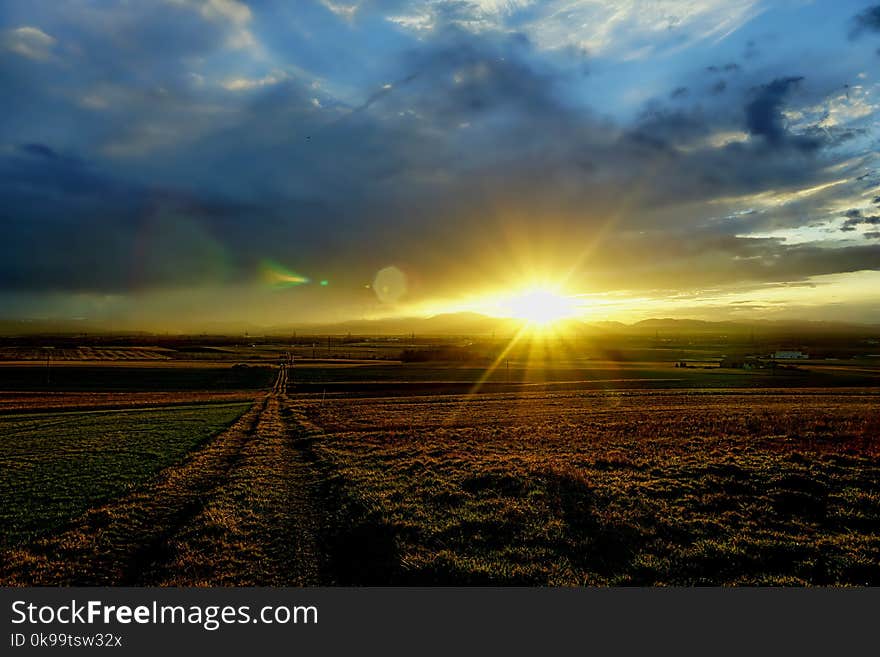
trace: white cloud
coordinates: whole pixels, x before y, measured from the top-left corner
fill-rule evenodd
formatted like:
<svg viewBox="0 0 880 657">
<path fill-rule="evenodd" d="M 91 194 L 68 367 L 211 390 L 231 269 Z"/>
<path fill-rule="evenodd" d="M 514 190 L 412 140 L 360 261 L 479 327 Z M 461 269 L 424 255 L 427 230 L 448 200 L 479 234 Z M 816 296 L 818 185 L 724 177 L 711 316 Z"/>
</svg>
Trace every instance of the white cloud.
<svg viewBox="0 0 880 657">
<path fill-rule="evenodd" d="M 788 111 L 784 113 L 786 117 L 791 123 L 792 129 L 802 129 L 811 125 L 815 125 L 826 130 L 834 128 L 858 124 L 861 120 L 876 114 L 880 107 L 880 103 L 875 102 L 874 92 L 880 89 L 879 85 L 868 86 L 858 84 L 844 86 L 828 96 L 819 104 L 794 111 Z"/>
<path fill-rule="evenodd" d="M 699 138 L 692 142 L 679 144 L 677 149 L 686 153 L 708 148 L 717 149 L 723 148 L 734 143 L 743 143 L 749 140 L 749 136 L 747 132 L 736 130 L 721 130 Z"/>
<path fill-rule="evenodd" d="M 274 71 L 261 78 L 249 78 L 241 77 L 231 78 L 222 83 L 222 86 L 229 91 L 245 91 L 275 85 L 285 80 L 289 77 L 284 71 Z"/>
<path fill-rule="evenodd" d="M 230 29 L 227 45 L 232 48 L 237 49 L 253 48 L 257 46 L 257 41 L 248 27 L 252 19 L 252 15 L 248 6 L 239 0 L 166 0 L 168 3 L 189 8 L 198 12 L 207 20 L 226 23 Z"/>
<path fill-rule="evenodd" d="M 48 60 L 52 55 L 52 49 L 56 42 L 55 38 L 37 28 L 29 26 L 25 26 L 4 31 L 0 37 L 0 45 L 3 49 L 33 60 Z"/>
<path fill-rule="evenodd" d="M 649 0 L 630 0 L 611 2 L 604 0 L 555 0 L 547 5 L 548 11 L 531 25 L 532 36 L 539 46 L 547 48 L 576 45 L 592 53 L 627 59 L 643 58 L 667 49 L 674 50 L 704 40 L 721 40 L 746 23 L 760 11 L 757 0 L 681 0 L 666 2 L 657 2 Z"/>
<path fill-rule="evenodd" d="M 572 46 L 583 48 L 592 53 L 623 59 L 640 59 L 665 50 L 675 50 L 703 40 L 722 40 L 761 12 L 760 0 L 669 0 L 665 2 L 650 0 L 552 0 L 538 3 L 532 0 L 477 0 L 469 13 L 461 13 L 452 19 L 462 27 L 476 31 L 487 29 L 504 29 L 508 17 L 523 7 L 532 6 L 535 17 L 526 24 L 517 23 L 516 29 L 524 31 L 540 48 L 549 49 Z M 448 18 L 441 3 L 427 2 L 415 10 L 388 17 L 388 19 L 406 29 L 419 30 L 434 29 L 440 16 Z"/>
<path fill-rule="evenodd" d="M 109 108 L 109 103 L 107 99 L 98 94 L 86 94 L 79 99 L 79 104 L 87 109 L 102 110 Z"/>
<path fill-rule="evenodd" d="M 239 25 L 243 25 L 249 23 L 252 17 L 248 6 L 237 0 L 207 0 L 202 3 L 201 13 L 208 18 L 222 18 Z"/>
<path fill-rule="evenodd" d="M 321 4 L 335 15 L 347 21 L 352 21 L 359 7 L 358 3 L 350 4 L 345 4 L 338 2 L 334 2 L 331 0 L 321 0 Z"/>
</svg>

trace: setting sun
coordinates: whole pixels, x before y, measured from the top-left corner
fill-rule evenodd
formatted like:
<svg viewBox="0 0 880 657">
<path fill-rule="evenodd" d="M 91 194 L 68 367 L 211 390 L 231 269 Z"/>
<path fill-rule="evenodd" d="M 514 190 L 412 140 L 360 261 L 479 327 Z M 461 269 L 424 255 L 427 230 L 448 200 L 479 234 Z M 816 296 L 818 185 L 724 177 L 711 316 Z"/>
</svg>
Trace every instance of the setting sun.
<svg viewBox="0 0 880 657">
<path fill-rule="evenodd" d="M 524 320 L 536 327 L 545 328 L 560 320 L 572 318 L 578 313 L 578 308 L 572 298 L 545 287 L 533 287 L 503 300 L 498 304 L 502 313 L 512 318 Z"/>
</svg>

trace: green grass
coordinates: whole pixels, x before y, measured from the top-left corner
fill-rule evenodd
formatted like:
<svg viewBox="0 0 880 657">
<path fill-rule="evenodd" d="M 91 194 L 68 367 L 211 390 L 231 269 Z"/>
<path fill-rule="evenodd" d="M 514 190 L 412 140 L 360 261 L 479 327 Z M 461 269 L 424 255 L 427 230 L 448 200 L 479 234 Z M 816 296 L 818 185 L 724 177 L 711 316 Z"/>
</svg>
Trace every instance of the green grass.
<svg viewBox="0 0 880 657">
<path fill-rule="evenodd" d="M 118 496 L 146 481 L 164 467 L 179 461 L 191 450 L 229 425 L 249 407 L 249 403 L 159 409 L 77 413 L 51 413 L 0 418 L 0 547 L 27 541 L 40 533 L 57 528 L 69 519 L 101 501 Z"/>
</svg>

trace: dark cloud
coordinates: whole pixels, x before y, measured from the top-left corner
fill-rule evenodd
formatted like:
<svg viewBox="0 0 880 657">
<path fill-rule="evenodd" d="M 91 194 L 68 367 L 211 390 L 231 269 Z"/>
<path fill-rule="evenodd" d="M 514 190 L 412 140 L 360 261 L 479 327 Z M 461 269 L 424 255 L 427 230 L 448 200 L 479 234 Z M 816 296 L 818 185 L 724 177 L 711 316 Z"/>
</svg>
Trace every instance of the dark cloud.
<svg viewBox="0 0 880 657">
<path fill-rule="evenodd" d="M 181 187 L 166 187 L 132 182 L 109 173 L 101 165 L 58 155 L 50 147 L 35 148 L 20 147 L 20 155 L 0 157 L 0 198 L 5 199 L 0 214 L 5 233 L 0 249 L 0 288 L 16 290 L 123 293 L 130 290 L 242 281 L 252 278 L 258 262 L 264 258 L 278 258 L 291 252 L 285 245 L 297 238 L 297 227 L 289 220 L 303 214 L 318 220 L 322 215 L 321 205 L 289 199 L 281 205 L 226 198 L 215 189 L 206 195 Z"/>
<path fill-rule="evenodd" d="M 558 74 L 551 69 L 542 70 L 526 60 L 532 48 L 514 35 L 492 40 L 476 41 L 471 34 L 449 27 L 438 37 L 435 45 L 413 51 L 408 58 L 414 73 L 420 74 L 420 78 L 414 86 L 413 93 L 420 107 L 434 116 L 452 119 L 470 118 L 494 111 L 505 112 L 511 111 L 535 117 L 542 112 L 557 114 L 561 108 L 553 87 L 558 81 Z"/>
<path fill-rule="evenodd" d="M 850 232 L 855 231 L 858 226 L 863 225 L 872 225 L 870 226 L 880 225 L 880 215 L 864 215 L 859 209 L 850 209 L 845 214 L 847 220 L 841 225 L 840 229 L 841 231 Z"/>
<path fill-rule="evenodd" d="M 746 42 L 745 48 L 743 54 L 743 58 L 750 60 L 760 57 L 761 53 L 757 43 L 754 39 L 751 39 Z"/>
<path fill-rule="evenodd" d="M 667 233 L 655 232 L 608 240 L 604 243 L 601 262 L 592 263 L 584 274 L 584 280 L 598 281 L 605 285 L 613 285 L 614 279 L 629 284 L 649 276 L 653 287 L 668 289 L 705 289 L 710 286 L 721 286 L 736 281 L 742 284 L 787 283 L 806 281 L 809 276 L 875 269 L 880 250 L 880 244 L 832 248 L 809 244 L 787 245 L 779 239 L 761 238 L 744 238 L 699 234 L 677 241 Z"/>
<path fill-rule="evenodd" d="M 853 17 L 853 26 L 850 35 L 854 38 L 859 36 L 866 32 L 880 32 L 880 5 L 876 5 L 866 9 Z"/>
<path fill-rule="evenodd" d="M 733 62 L 728 63 L 723 65 L 712 65 L 707 67 L 706 70 L 707 72 L 715 74 L 724 73 L 735 73 L 740 71 L 741 67 L 737 63 Z"/>
<path fill-rule="evenodd" d="M 593 92 L 567 54 L 542 52 L 522 34 L 486 29 L 477 35 L 461 26 L 476 15 L 470 3 L 435 4 L 434 29 L 400 41 L 370 62 L 339 63 L 359 69 L 336 87 L 296 65 L 268 73 L 257 56 L 236 69 L 224 58 L 228 29 L 189 10 L 124 7 L 121 32 L 104 33 L 80 22 L 74 34 L 81 48 L 76 84 L 67 86 L 69 71 L 37 86 L 17 67 L 0 62 L 16 106 L 0 111 L 10 122 L 0 130 L 14 146 L 0 154 L 0 217 L 6 230 L 0 252 L 0 290 L 117 293 L 205 285 L 251 284 L 262 261 L 272 260 L 311 276 L 323 271 L 360 292 L 379 268 L 396 263 L 412 278 L 412 299 L 443 296 L 489 283 L 500 271 L 529 269 L 516 258 L 581 268 L 583 286 L 596 289 L 695 288 L 741 281 L 796 282 L 811 276 L 878 267 L 876 244 L 842 248 L 790 245 L 780 240 L 741 237 L 753 232 L 805 225 L 838 210 L 848 185 L 754 210 L 753 197 L 794 192 L 831 182 L 828 159 L 804 157 L 840 144 L 814 126 L 792 133 L 782 111 L 815 101 L 796 93 L 801 77 L 759 78 L 733 62 L 711 67 L 712 79 L 700 67 L 667 97 L 647 104 L 633 119 L 605 116 L 579 99 Z M 357 9 L 351 24 L 367 24 L 388 7 L 375 2 Z M 207 83 L 187 79 L 186 65 L 203 72 Z M 222 75 L 201 65 L 219 53 Z M 329 10 L 316 5 L 324 20 L 338 20 Z M 243 81 L 236 89 L 221 84 L 235 76 Z"/>
<path fill-rule="evenodd" d="M 58 157 L 55 151 L 46 145 L 37 143 L 27 143 L 20 146 L 21 151 L 28 154 L 53 159 Z"/>
<path fill-rule="evenodd" d="M 815 151 L 821 144 L 821 140 L 813 136 L 793 135 L 786 128 L 782 111 L 787 97 L 804 80 L 803 76 L 792 76 L 783 78 L 778 78 L 756 90 L 754 97 L 745 108 L 746 116 L 746 126 L 750 134 L 764 139 L 767 145 L 774 148 L 793 147 L 803 151 Z"/>
</svg>

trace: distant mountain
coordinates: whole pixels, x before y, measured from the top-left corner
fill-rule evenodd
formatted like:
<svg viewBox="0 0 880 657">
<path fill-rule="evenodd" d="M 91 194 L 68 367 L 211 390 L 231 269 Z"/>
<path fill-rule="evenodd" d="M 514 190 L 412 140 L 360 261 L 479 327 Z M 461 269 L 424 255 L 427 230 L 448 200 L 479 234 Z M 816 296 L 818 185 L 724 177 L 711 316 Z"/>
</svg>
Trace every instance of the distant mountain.
<svg viewBox="0 0 880 657">
<path fill-rule="evenodd" d="M 495 332 L 500 334 L 512 331 L 522 323 L 515 320 L 489 317 L 478 313 L 463 312 L 437 315 L 425 318 L 418 317 L 387 318 L 371 320 L 357 320 L 328 324 L 305 324 L 293 326 L 280 326 L 270 327 L 265 330 L 266 334 L 289 334 L 295 331 L 299 334 L 338 334 L 369 335 L 401 335 L 414 333 L 424 335 L 489 335 Z"/>
<path fill-rule="evenodd" d="M 618 321 L 609 321 L 597 321 L 589 325 L 600 329 L 612 331 L 615 330 L 624 330 L 630 327 L 628 325 Z"/>
<path fill-rule="evenodd" d="M 491 317 L 473 312 L 462 312 L 423 317 L 409 317 L 355 320 L 332 323 L 292 323 L 266 327 L 245 322 L 211 322 L 186 332 L 190 335 L 239 336 L 328 335 L 351 335 L 490 336 L 504 337 L 512 335 L 524 325 L 522 320 Z M 770 320 L 736 321 L 711 321 L 691 319 L 651 318 L 631 324 L 613 321 L 584 322 L 577 320 L 565 320 L 557 326 L 559 333 L 571 335 L 615 335 L 677 337 L 689 334 L 706 336 L 753 335 L 760 337 L 776 336 L 793 338 L 820 335 L 835 335 L 846 337 L 880 337 L 880 326 L 826 321 Z M 64 320 L 35 319 L 31 320 L 0 320 L 0 336 L 29 335 L 158 335 L 166 332 L 139 331 L 130 326 L 78 319 Z"/>
<path fill-rule="evenodd" d="M 829 322 L 786 320 L 779 321 L 763 320 L 744 322 L 726 320 L 717 322 L 693 319 L 651 318 L 631 324 L 613 321 L 584 322 L 577 320 L 564 320 L 557 325 L 557 331 L 564 334 L 592 334 L 641 336 L 667 333 L 677 335 L 688 334 L 749 335 L 828 334 L 851 335 L 880 335 L 880 326 Z M 329 324 L 308 324 L 270 327 L 263 331 L 268 335 L 289 334 L 295 331 L 300 334 L 405 335 L 433 335 L 486 336 L 495 334 L 499 337 L 515 333 L 523 326 L 522 320 L 489 317 L 478 313 L 463 312 L 437 315 L 429 317 L 413 317 L 360 320 Z"/>
<path fill-rule="evenodd" d="M 686 327 L 697 328 L 714 327 L 733 324 L 732 322 L 712 322 L 703 320 L 687 319 L 659 318 L 652 318 L 637 322 L 630 326 L 635 327 L 655 328 L 670 327 Z"/>
</svg>

